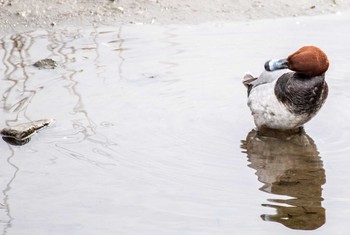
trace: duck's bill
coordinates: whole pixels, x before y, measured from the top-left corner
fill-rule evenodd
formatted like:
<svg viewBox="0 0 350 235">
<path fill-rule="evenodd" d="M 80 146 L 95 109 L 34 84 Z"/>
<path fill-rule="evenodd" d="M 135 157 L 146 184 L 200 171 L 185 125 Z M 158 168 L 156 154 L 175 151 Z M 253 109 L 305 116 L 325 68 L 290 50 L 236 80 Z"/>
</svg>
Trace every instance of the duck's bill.
<svg viewBox="0 0 350 235">
<path fill-rule="evenodd" d="M 273 71 L 281 69 L 287 69 L 288 67 L 288 60 L 286 59 L 274 59 L 267 61 L 264 66 L 266 71 Z"/>
</svg>

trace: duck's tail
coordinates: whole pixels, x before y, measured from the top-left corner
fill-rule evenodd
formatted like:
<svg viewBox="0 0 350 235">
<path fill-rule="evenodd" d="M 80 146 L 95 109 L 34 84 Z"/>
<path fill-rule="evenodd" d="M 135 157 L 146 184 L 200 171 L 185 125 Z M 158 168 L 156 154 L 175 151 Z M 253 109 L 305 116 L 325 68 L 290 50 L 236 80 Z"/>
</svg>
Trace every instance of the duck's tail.
<svg viewBox="0 0 350 235">
<path fill-rule="evenodd" d="M 251 74 L 247 73 L 246 73 L 243 78 L 242 83 L 245 84 L 243 85 L 247 87 L 247 92 L 249 97 L 249 95 L 251 90 L 253 86 L 252 83 L 254 81 L 258 78 L 257 77 L 253 77 Z"/>
</svg>

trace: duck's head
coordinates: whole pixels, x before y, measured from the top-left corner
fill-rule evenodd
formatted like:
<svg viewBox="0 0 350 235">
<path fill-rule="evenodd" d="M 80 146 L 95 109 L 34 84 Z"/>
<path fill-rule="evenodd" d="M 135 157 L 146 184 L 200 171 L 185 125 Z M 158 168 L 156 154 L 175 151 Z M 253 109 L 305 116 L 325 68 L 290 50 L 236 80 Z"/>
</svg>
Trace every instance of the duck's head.
<svg viewBox="0 0 350 235">
<path fill-rule="evenodd" d="M 319 76 L 325 73 L 329 67 L 329 63 L 328 59 L 326 55 L 322 50 L 317 47 L 313 46 L 304 46 L 294 53 L 290 55 L 285 59 L 278 59 L 270 60 L 265 63 L 265 69 L 268 71 L 272 71 L 280 69 L 289 69 L 299 73 L 310 77 Z"/>
</svg>

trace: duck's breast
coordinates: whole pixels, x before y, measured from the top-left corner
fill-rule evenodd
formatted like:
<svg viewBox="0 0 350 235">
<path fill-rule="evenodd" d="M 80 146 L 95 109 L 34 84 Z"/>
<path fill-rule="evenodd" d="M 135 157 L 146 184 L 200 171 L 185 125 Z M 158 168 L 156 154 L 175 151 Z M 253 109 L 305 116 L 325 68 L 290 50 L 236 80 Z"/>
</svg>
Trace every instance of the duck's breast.
<svg viewBox="0 0 350 235">
<path fill-rule="evenodd" d="M 293 113 L 298 115 L 305 114 L 309 116 L 314 116 L 319 110 L 322 106 L 326 99 L 328 94 L 328 87 L 325 81 L 324 75 L 312 77 L 305 76 L 298 73 L 288 73 L 279 78 L 276 84 L 275 91 L 276 97 Z"/>
</svg>

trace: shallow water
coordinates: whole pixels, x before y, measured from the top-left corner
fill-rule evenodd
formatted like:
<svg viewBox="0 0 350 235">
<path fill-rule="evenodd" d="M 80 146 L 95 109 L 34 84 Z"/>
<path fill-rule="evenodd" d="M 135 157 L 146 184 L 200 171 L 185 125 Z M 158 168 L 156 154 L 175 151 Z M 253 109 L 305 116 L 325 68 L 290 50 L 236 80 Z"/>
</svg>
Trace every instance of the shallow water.
<svg viewBox="0 0 350 235">
<path fill-rule="evenodd" d="M 350 213 L 349 158 L 350 114 L 347 108 L 350 98 L 346 89 L 349 85 L 349 14 L 330 16 L 269 20 L 245 23 L 217 23 L 194 26 L 149 26 L 141 25 L 84 29 L 73 28 L 50 31 L 37 31 L 3 36 L 1 40 L 1 126 L 8 126 L 44 118 L 56 118 L 56 124 L 34 136 L 28 144 L 14 147 L 1 140 L 0 175 L 0 217 L 2 234 L 229 234 L 300 234 L 313 232 L 319 234 L 347 234 Z M 259 137 L 253 130 L 254 124 L 246 103 L 246 91 L 240 80 L 247 70 L 258 76 L 266 59 L 283 57 L 307 44 L 319 45 L 329 56 L 331 66 L 326 76 L 330 90 L 329 98 L 321 111 L 305 128 L 306 133 L 289 139 Z M 56 69 L 39 69 L 31 65 L 36 61 L 47 57 L 55 59 L 59 65 Z"/>
</svg>

